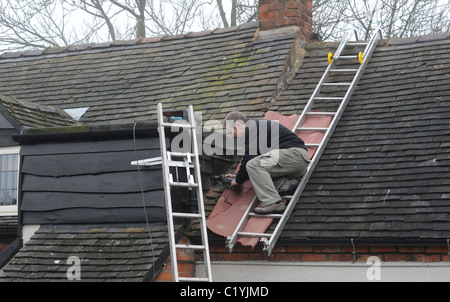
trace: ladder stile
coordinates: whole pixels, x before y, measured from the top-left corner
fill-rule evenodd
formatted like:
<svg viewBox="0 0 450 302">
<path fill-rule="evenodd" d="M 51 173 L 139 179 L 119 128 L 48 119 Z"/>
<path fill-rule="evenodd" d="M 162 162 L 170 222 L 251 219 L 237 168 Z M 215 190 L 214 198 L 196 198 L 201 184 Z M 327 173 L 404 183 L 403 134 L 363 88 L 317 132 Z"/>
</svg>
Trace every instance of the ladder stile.
<svg viewBox="0 0 450 302">
<path fill-rule="evenodd" d="M 206 275 L 211 282 L 212 280 L 212 276 L 210 258 L 208 239 L 206 221 L 204 205 L 203 198 L 203 191 L 202 186 L 198 147 L 196 126 L 193 107 L 194 106 L 190 105 L 188 115 L 189 113 L 189 120 L 192 126 L 192 146 L 194 151 L 195 171 L 195 175 L 198 183 L 197 192 L 198 210 L 202 218 L 200 219 L 202 238 L 202 242 L 204 246 L 204 257 L 205 263 Z"/>
<path fill-rule="evenodd" d="M 163 179 L 165 196 L 166 206 L 167 220 L 169 239 L 169 243 L 170 253 L 172 261 L 171 262 L 173 275 L 173 279 L 176 283 L 179 281 L 177 272 L 178 270 L 176 252 L 175 232 L 174 228 L 173 219 L 171 214 L 172 212 L 171 191 L 170 184 L 172 176 L 170 174 L 169 168 L 167 164 L 168 159 L 166 150 L 167 150 L 165 135 L 165 129 L 162 105 L 160 102 L 157 106 L 157 112 L 159 128 L 160 146 L 162 162 Z"/>
</svg>

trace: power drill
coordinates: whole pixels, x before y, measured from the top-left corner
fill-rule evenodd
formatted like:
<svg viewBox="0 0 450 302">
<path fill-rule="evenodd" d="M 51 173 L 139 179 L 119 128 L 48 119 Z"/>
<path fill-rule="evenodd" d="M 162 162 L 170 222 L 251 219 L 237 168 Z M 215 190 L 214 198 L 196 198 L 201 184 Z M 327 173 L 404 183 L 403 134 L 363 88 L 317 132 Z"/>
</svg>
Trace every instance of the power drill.
<svg viewBox="0 0 450 302">
<path fill-rule="evenodd" d="M 223 175 L 218 175 L 220 176 L 215 176 L 215 179 L 219 181 L 225 186 L 231 188 L 231 190 L 238 191 L 240 191 L 242 187 L 242 186 L 238 184 L 233 186 L 231 185 L 232 183 L 235 179 L 230 177 L 226 177 Z"/>
<path fill-rule="evenodd" d="M 231 184 L 234 179 L 235 178 L 227 177 L 223 176 L 225 175 L 218 175 L 220 176 L 215 176 L 215 179 L 219 181 L 224 185 L 227 186 L 231 186 Z"/>
</svg>

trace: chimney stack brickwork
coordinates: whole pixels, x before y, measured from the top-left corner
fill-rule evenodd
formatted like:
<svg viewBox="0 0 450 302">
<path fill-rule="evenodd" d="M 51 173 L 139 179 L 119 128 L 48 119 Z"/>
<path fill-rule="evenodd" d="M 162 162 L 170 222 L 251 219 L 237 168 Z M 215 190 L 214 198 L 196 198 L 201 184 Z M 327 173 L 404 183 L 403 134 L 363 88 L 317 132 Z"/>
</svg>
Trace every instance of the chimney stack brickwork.
<svg viewBox="0 0 450 302">
<path fill-rule="evenodd" d="M 312 27 L 312 0 L 259 0 L 259 26 L 260 30 L 266 30 L 289 26 L 298 26 L 300 29 L 301 40 L 306 41 L 311 41 Z"/>
</svg>

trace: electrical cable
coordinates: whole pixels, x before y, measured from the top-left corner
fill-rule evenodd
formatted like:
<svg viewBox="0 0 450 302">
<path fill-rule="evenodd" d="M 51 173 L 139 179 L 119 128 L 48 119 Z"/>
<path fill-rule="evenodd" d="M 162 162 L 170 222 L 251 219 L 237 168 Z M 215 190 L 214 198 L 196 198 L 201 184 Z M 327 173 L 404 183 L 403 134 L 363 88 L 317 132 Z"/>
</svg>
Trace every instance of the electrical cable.
<svg viewBox="0 0 450 302">
<path fill-rule="evenodd" d="M 153 237 L 151 233 L 148 217 L 146 207 L 145 196 L 143 186 L 139 161 L 137 156 L 136 135 L 136 126 L 138 122 L 139 121 L 135 121 L 133 128 L 133 139 L 135 158 L 137 162 L 138 176 L 141 193 L 143 207 L 145 220 L 146 221 L 146 225 L 149 236 L 152 252 L 152 269 L 154 272 L 155 256 L 155 252 L 154 248 Z"/>
<path fill-rule="evenodd" d="M 231 190 L 231 185 L 225 185 L 224 193 L 225 193 L 224 195 L 224 202 L 231 206 L 234 205 L 228 201 L 228 199 L 231 194 L 232 188 Z M 228 193 L 226 193 L 227 192 L 228 190 Z"/>
</svg>

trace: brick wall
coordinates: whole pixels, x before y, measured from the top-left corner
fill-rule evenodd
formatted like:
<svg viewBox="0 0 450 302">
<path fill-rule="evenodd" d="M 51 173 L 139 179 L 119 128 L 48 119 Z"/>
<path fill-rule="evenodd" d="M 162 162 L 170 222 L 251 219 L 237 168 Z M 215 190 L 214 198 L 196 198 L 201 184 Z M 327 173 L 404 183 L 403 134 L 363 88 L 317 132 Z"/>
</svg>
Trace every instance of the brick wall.
<svg viewBox="0 0 450 302">
<path fill-rule="evenodd" d="M 262 30 L 267 30 L 280 27 L 296 25 L 300 27 L 300 33 L 302 41 L 310 41 L 312 32 L 312 0 L 260 0 L 259 13 L 259 28 Z"/>
<path fill-rule="evenodd" d="M 291 246 L 275 247 L 270 256 L 267 258 L 257 246 L 254 250 L 240 246 L 236 246 L 231 254 L 226 254 L 224 246 L 212 246 L 210 249 L 211 261 L 261 261 L 259 260 L 294 262 L 325 262 L 330 261 L 337 262 L 341 261 L 348 262 L 354 262 L 353 246 L 314 246 Z M 356 247 L 356 261 L 365 263 L 370 256 L 378 256 L 382 262 L 388 262 L 407 261 L 428 262 L 434 262 L 449 261 L 448 254 L 448 246 L 436 247 L 406 247 L 384 246 Z M 203 256 L 197 253 L 197 260 L 202 260 Z"/>
<path fill-rule="evenodd" d="M 285 262 L 354 262 L 353 246 L 289 246 L 275 247 L 270 256 L 266 257 L 259 246 L 253 250 L 249 248 L 240 246 L 236 246 L 231 254 L 227 254 L 224 245 L 212 245 L 210 248 L 210 255 L 211 261 L 262 261 Z M 355 248 L 356 254 L 356 261 L 365 263 L 370 256 L 377 256 L 383 262 L 445 262 L 449 261 L 448 246 L 424 247 L 367 246 L 360 246 Z M 203 253 L 190 250 L 177 249 L 179 277 L 196 277 L 195 267 L 196 261 L 203 261 Z M 157 282 L 173 282 L 171 261 L 170 256 L 164 267 L 155 280 Z M 189 239 L 183 238 L 179 244 L 190 244 Z"/>
<path fill-rule="evenodd" d="M 195 254 L 193 250 L 183 249 L 177 249 L 177 254 L 179 277 L 195 277 L 195 268 L 196 258 Z M 164 267 L 161 271 L 157 277 L 155 281 L 158 282 L 173 282 L 172 268 L 171 257 L 169 257 Z M 182 238 L 178 244 L 190 244 L 190 240 L 186 238 Z"/>
</svg>

